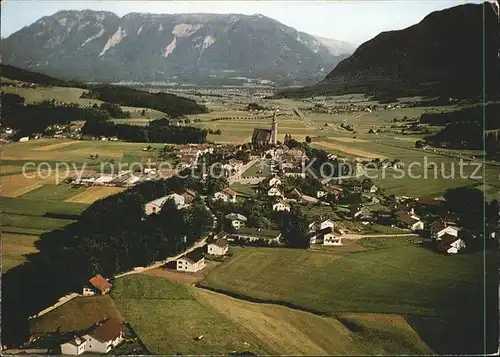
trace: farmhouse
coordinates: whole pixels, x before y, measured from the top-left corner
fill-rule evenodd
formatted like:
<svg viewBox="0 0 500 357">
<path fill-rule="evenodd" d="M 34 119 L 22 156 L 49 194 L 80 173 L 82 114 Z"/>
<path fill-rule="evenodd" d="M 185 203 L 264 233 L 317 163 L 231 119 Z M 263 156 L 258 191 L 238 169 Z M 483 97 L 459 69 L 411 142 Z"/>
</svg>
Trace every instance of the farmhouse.
<svg viewBox="0 0 500 357">
<path fill-rule="evenodd" d="M 281 201 L 274 204 L 273 205 L 273 210 L 276 211 L 282 212 L 285 211 L 289 212 L 291 208 L 289 204 L 284 201 Z"/>
<path fill-rule="evenodd" d="M 371 210 L 369 207 L 363 206 L 364 207 L 356 208 L 352 209 L 351 212 L 353 219 L 366 222 L 371 220 L 373 217 Z"/>
<path fill-rule="evenodd" d="M 247 218 L 244 216 L 240 214 L 236 213 L 232 213 L 225 216 L 225 217 L 230 223 L 232 228 L 237 229 L 235 230 L 239 229 L 245 225 L 247 221 Z"/>
<path fill-rule="evenodd" d="M 160 212 L 164 204 L 169 200 L 173 200 L 178 210 L 179 209 L 186 207 L 185 203 L 185 199 L 183 196 L 174 193 L 154 200 L 149 202 L 145 205 L 145 212 L 148 216 L 154 213 L 156 214 Z"/>
<path fill-rule="evenodd" d="M 237 193 L 231 189 L 227 188 L 223 190 L 215 193 L 214 195 L 214 199 L 217 200 L 223 200 L 221 201 L 228 203 L 226 202 L 236 203 Z"/>
<path fill-rule="evenodd" d="M 457 238 L 459 229 L 458 228 L 440 220 L 435 222 L 431 224 L 430 228 L 431 238 L 438 240 L 440 240 L 443 235 L 448 234 Z"/>
<path fill-rule="evenodd" d="M 205 262 L 204 253 L 206 250 L 206 246 L 195 248 L 195 249 L 177 259 L 176 264 L 176 270 L 186 272 L 197 272 L 205 267 Z"/>
<path fill-rule="evenodd" d="M 208 244 L 207 249 L 208 254 L 215 255 L 223 255 L 227 254 L 228 250 L 228 242 L 226 238 L 228 234 L 224 232 L 220 232 L 215 238 L 212 242 Z"/>
<path fill-rule="evenodd" d="M 100 324 L 91 332 L 83 336 L 86 341 L 85 348 L 85 352 L 108 353 L 113 348 L 120 344 L 124 339 L 125 326 L 117 320 L 113 319 L 107 319 L 104 323 Z"/>
<path fill-rule="evenodd" d="M 98 274 L 89 280 L 88 284 L 83 288 L 83 295 L 86 296 L 93 296 L 99 294 L 103 295 L 107 294 L 110 290 L 112 286 L 112 284 L 108 282 L 105 278 Z"/>
<path fill-rule="evenodd" d="M 238 231 L 237 236 L 240 239 L 247 240 L 251 242 L 256 241 L 262 241 L 279 243 L 281 237 L 281 233 L 276 230 L 243 227 Z"/>
<path fill-rule="evenodd" d="M 197 195 L 197 192 L 194 191 L 190 189 L 186 189 L 181 195 L 184 199 L 185 204 L 188 204 L 192 202 Z"/>
</svg>

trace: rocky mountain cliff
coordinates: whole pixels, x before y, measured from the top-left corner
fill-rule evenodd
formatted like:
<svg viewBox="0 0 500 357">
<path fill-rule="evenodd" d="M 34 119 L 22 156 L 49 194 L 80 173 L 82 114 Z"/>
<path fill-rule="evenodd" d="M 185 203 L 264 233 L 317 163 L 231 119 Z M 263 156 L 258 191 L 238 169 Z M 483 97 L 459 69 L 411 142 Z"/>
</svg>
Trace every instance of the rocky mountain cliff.
<svg viewBox="0 0 500 357">
<path fill-rule="evenodd" d="M 492 7 L 488 4 L 483 5 L 467 4 L 428 14 L 420 23 L 403 30 L 384 32 L 364 43 L 348 58 L 342 61 L 318 85 L 286 93 L 290 95 L 306 96 L 315 93 L 331 94 L 360 92 L 443 95 L 458 96 L 480 95 L 483 87 L 483 67 L 486 73 L 488 91 L 497 91 L 499 87 L 499 60 L 497 52 L 499 47 L 497 19 Z"/>
<path fill-rule="evenodd" d="M 319 80 L 341 60 L 354 50 L 354 46 L 344 42 L 319 38 L 300 32 L 277 21 L 262 15 L 212 14 L 151 14 L 131 13 L 121 18 L 110 12 L 85 10 L 81 11 L 63 11 L 43 18 L 2 40 L 2 54 L 4 63 L 63 77 L 91 81 L 158 81 L 197 82 L 225 80 L 243 77 L 266 79 L 287 84 L 305 84 Z"/>
</svg>

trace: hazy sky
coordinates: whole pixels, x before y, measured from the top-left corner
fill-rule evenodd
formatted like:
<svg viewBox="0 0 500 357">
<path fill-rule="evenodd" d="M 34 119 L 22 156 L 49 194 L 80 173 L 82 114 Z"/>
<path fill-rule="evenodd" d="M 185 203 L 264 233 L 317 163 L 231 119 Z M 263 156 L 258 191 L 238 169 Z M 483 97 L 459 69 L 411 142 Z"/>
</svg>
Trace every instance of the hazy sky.
<svg viewBox="0 0 500 357">
<path fill-rule="evenodd" d="M 64 1 L 50 0 L 3 0 L 1 12 L 1 36 L 5 37 L 45 16 L 64 9 L 86 9 L 111 11 L 121 16 L 131 12 L 172 13 L 191 13 L 195 12 L 214 13 L 262 14 L 275 19 L 287 25 L 311 34 L 360 44 L 370 39 L 382 31 L 406 28 L 418 22 L 430 12 L 470 2 L 477 3 L 481 1 L 440 0 L 414 0 L 398 1 L 394 0 L 378 1 L 314 1 L 240 1 L 236 0 L 220 1 L 132 1 L 125 0 L 117 1 L 86 1 L 68 0 Z"/>
</svg>

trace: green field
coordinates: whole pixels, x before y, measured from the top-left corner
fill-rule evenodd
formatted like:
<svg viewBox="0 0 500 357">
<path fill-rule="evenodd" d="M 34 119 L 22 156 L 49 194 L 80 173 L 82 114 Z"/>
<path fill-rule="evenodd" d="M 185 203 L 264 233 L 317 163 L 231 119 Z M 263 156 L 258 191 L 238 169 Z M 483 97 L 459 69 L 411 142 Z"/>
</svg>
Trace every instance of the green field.
<svg viewBox="0 0 500 357">
<path fill-rule="evenodd" d="M 247 169 L 247 170 L 242 173 L 241 177 L 245 178 L 246 177 L 267 177 L 271 175 L 271 171 L 270 166 L 268 161 L 264 162 L 265 163 L 258 162 L 253 165 Z"/>
<path fill-rule="evenodd" d="M 48 200 L 63 201 L 86 190 L 82 187 L 75 188 L 68 185 L 61 184 L 59 185 L 47 184 L 42 186 L 23 195 L 20 197 L 26 198 L 39 199 L 44 200 Z"/>
<path fill-rule="evenodd" d="M 2 247 L 3 269 L 9 269 L 26 261 L 25 254 L 34 253 L 38 251 L 34 245 L 41 234 L 52 230 L 61 228 L 73 222 L 76 217 L 89 206 L 85 204 L 71 203 L 66 202 L 42 199 L 9 197 L 2 197 Z"/>
<path fill-rule="evenodd" d="M 480 324 L 483 302 L 483 253 L 467 254 L 451 257 L 441 255 L 403 239 L 369 239 L 365 243 L 371 250 L 362 252 L 333 254 L 288 249 L 234 248 L 234 257 L 210 272 L 202 284 L 209 287 L 259 299 L 278 301 L 332 314 L 345 313 L 380 313 L 403 314 L 415 322 L 427 318 L 434 318 L 441 322 L 445 329 L 423 339 L 436 351 L 478 351 L 478 347 L 482 342 L 480 330 L 458 329 L 461 323 Z M 443 335 L 459 337 L 454 345 L 450 340 L 434 341 Z M 489 271 L 495 271 L 495 262 L 492 255 L 487 261 Z M 461 298 L 449 299 L 449 293 Z M 426 328 L 422 333 L 430 331 Z"/>
<path fill-rule="evenodd" d="M 170 282 L 166 279 L 139 274 L 121 278 L 117 281 L 112 295 L 125 318 L 133 327 L 152 353 L 161 354 L 211 354 L 226 355 L 231 352 L 250 351 L 257 354 L 322 355 L 410 354 L 428 354 L 432 352 L 402 317 L 397 315 L 353 314 L 340 315 L 335 318 L 318 316 L 310 313 L 270 304 L 258 304 L 199 289 Z M 204 335 L 199 342 L 193 338 Z"/>
<path fill-rule="evenodd" d="M 124 317 L 133 327 L 151 352 L 157 354 L 173 355 L 179 352 L 183 354 L 225 354 L 234 350 L 247 350 L 245 342 L 253 346 L 252 350 L 259 353 L 263 351 L 257 346 L 258 340 L 244 328 L 233 323 L 222 314 L 207 307 L 199 302 L 188 287 L 169 282 L 163 278 L 141 275 L 132 275 L 121 278 L 116 281 L 112 296 Z M 204 336 L 201 341 L 195 341 L 195 337 Z"/>
</svg>

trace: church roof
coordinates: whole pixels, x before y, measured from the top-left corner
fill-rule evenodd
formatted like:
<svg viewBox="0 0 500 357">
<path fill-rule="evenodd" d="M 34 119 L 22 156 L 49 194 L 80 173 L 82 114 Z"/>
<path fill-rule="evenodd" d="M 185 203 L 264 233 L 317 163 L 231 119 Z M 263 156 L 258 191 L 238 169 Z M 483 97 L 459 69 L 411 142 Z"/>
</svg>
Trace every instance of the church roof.
<svg viewBox="0 0 500 357">
<path fill-rule="evenodd" d="M 252 139 L 252 141 L 270 141 L 271 137 L 271 134 L 272 130 L 270 129 L 265 129 L 255 128 L 253 132 Z"/>
</svg>

